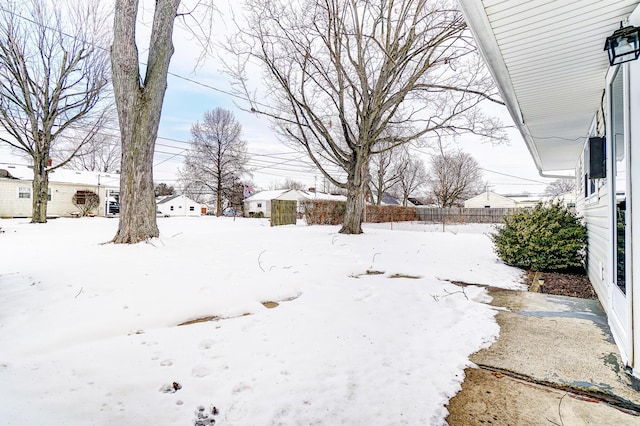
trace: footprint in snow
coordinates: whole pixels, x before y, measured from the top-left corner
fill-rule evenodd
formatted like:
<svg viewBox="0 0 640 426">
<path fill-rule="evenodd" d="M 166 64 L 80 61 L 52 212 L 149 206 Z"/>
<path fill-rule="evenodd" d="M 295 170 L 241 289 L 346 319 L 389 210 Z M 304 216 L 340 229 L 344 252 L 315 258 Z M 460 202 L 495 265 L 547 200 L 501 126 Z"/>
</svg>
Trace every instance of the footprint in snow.
<svg viewBox="0 0 640 426">
<path fill-rule="evenodd" d="M 212 373 L 210 369 L 203 365 L 197 365 L 192 368 L 191 376 L 199 378 L 205 377 Z"/>
</svg>

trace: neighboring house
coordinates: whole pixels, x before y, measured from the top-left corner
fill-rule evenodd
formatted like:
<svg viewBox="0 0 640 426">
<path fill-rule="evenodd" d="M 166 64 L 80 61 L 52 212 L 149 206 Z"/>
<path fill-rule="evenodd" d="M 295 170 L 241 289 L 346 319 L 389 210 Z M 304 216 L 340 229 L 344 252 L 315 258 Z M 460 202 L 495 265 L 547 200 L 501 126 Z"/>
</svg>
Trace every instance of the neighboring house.
<svg viewBox="0 0 640 426">
<path fill-rule="evenodd" d="M 576 198 L 574 192 L 571 192 L 555 196 L 543 197 L 532 197 L 528 195 L 501 195 L 488 190 L 483 193 L 469 199 L 464 202 L 464 208 L 534 208 L 538 203 L 559 202 L 570 208 L 575 207 Z"/>
<path fill-rule="evenodd" d="M 283 189 L 279 190 L 271 190 L 258 192 L 244 200 L 245 216 L 254 216 L 260 212 L 266 217 L 271 217 L 271 202 L 274 200 L 295 200 L 299 202 L 305 200 L 310 200 L 314 199 L 321 200 L 346 201 L 346 197 L 337 195 L 327 194 L 311 191 L 288 189 Z M 299 203 L 297 212 L 302 213 Z"/>
<path fill-rule="evenodd" d="M 464 208 L 514 208 L 518 207 L 516 201 L 512 199 L 498 194 L 491 191 L 487 191 L 464 201 Z"/>
<path fill-rule="evenodd" d="M 105 212 L 109 210 L 109 200 L 112 200 L 112 209 L 119 193 L 120 174 L 86 171 L 78 171 L 60 168 L 49 173 L 49 199 L 47 205 L 47 217 L 76 216 L 79 212 L 79 208 L 72 202 L 74 195 L 86 193 L 88 191 L 98 194 L 100 201 L 98 207 L 90 213 L 105 217 Z M 31 217 L 32 211 L 32 189 L 33 171 L 31 167 L 18 165 L 0 163 L 0 217 L 8 218 L 13 217 Z"/>
<path fill-rule="evenodd" d="M 160 215 L 168 217 L 183 216 L 199 216 L 206 213 L 206 207 L 198 203 L 183 195 L 173 195 L 162 197 L 157 199 L 156 203 L 157 209 Z M 204 213 L 203 212 L 203 207 L 205 208 Z"/>
<path fill-rule="evenodd" d="M 610 65 L 604 43 L 622 25 L 640 27 L 640 0 L 585 2 L 562 0 L 550 2 L 497 2 L 485 0 L 459 0 L 477 43 L 495 79 L 508 109 L 541 175 L 556 177 L 559 171 L 574 170 L 576 182 L 576 210 L 586 221 L 589 241 L 587 259 L 588 275 L 608 316 L 608 321 L 624 361 L 636 376 L 640 378 L 640 249 L 632 250 L 634 243 L 640 243 L 640 207 L 640 184 L 640 62 L 637 54 L 628 57 L 632 61 Z M 634 49 L 634 44 L 621 42 L 617 46 Z"/>
<path fill-rule="evenodd" d="M 244 200 L 245 215 L 252 217 L 260 213 L 265 217 L 270 217 L 271 213 L 271 201 L 288 191 L 283 189 L 284 190 L 270 190 L 257 192 Z"/>
<path fill-rule="evenodd" d="M 491 191 L 485 191 L 483 193 L 469 199 L 464 202 L 464 208 L 533 208 L 538 204 L 547 200 L 527 195 L 500 195 Z"/>
</svg>

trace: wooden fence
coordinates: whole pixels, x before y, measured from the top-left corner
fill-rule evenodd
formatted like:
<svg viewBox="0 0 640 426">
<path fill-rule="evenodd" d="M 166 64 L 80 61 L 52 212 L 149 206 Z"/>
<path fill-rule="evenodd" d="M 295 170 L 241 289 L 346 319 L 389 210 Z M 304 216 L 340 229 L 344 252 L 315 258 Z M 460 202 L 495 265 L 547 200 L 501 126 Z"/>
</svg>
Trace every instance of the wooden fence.
<svg viewBox="0 0 640 426">
<path fill-rule="evenodd" d="M 271 200 L 271 217 L 270 222 L 271 226 L 278 226 L 283 225 L 296 224 L 297 216 L 297 201 L 293 200 Z"/>
<path fill-rule="evenodd" d="M 367 209 L 364 222 L 391 222 L 418 221 L 428 223 L 502 223 L 504 216 L 511 215 L 523 209 L 519 208 L 437 208 L 423 207 L 377 206 L 367 205 Z M 304 209 L 304 214 L 307 224 L 340 224 L 343 220 L 345 208 L 345 202 L 329 201 L 304 201 L 300 203 Z M 274 214 L 274 210 L 272 210 L 272 225 Z"/>
<path fill-rule="evenodd" d="M 416 207 L 419 220 L 423 222 L 445 223 L 501 223 L 504 216 L 513 214 L 521 210 L 520 208 L 438 208 Z"/>
</svg>

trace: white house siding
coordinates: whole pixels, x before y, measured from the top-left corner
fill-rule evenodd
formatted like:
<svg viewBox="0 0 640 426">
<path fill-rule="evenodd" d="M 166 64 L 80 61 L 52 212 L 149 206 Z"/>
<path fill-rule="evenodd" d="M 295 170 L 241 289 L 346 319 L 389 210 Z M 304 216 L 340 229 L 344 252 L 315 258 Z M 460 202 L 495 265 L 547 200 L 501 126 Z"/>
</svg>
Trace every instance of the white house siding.
<svg viewBox="0 0 640 426">
<path fill-rule="evenodd" d="M 247 215 L 252 216 L 256 214 L 261 213 L 266 217 L 270 217 L 271 209 L 271 200 L 263 199 L 258 199 L 254 200 L 245 200 L 245 211 Z"/>
<path fill-rule="evenodd" d="M 105 188 L 101 188 L 88 186 L 82 186 L 67 184 L 54 183 L 49 185 L 51 192 L 51 199 L 48 203 L 47 208 L 47 215 L 64 216 L 69 216 L 79 211 L 78 207 L 73 204 L 72 200 L 77 191 L 91 191 L 99 195 L 100 201 L 97 208 L 93 213 L 104 216 L 105 206 Z"/>
<path fill-rule="evenodd" d="M 179 195 L 177 196 L 170 196 L 157 202 L 157 210 L 165 216 L 189 216 L 194 217 L 199 216 L 203 213 L 201 211 L 202 205 L 194 201 L 183 195 Z"/>
<path fill-rule="evenodd" d="M 278 198 L 286 192 L 291 192 L 288 190 L 269 190 L 259 192 L 244 200 L 245 214 L 251 216 L 261 212 L 266 217 L 270 217 L 271 211 L 271 200 L 276 199 L 288 199 L 286 198 Z"/>
<path fill-rule="evenodd" d="M 105 207 L 106 190 L 112 190 L 117 192 L 117 187 L 102 187 L 88 185 L 56 182 L 49 182 L 49 189 L 51 197 L 47 204 L 47 215 L 51 217 L 56 216 L 70 216 L 80 210 L 73 204 L 72 199 L 76 192 L 80 190 L 89 190 L 99 194 L 100 202 L 96 212 L 95 213 L 104 217 Z M 32 190 L 32 181 L 0 178 L 0 217 L 31 217 L 33 197 Z M 29 188 L 30 198 L 18 198 L 19 187 L 24 187 Z"/>
<path fill-rule="evenodd" d="M 603 306 L 608 306 L 608 289 L 607 278 L 609 273 L 607 248 L 609 245 L 609 237 L 610 227 L 608 221 L 608 216 L 607 191 L 606 186 L 602 186 L 598 191 L 587 199 L 582 195 L 577 198 L 576 203 L 576 211 L 584 220 L 587 226 L 588 238 L 589 243 L 587 253 L 587 272 L 590 280 Z"/>
<path fill-rule="evenodd" d="M 26 181 L 0 178 L 0 217 L 8 218 L 13 217 L 30 217 L 32 212 L 32 198 L 18 198 L 19 187 L 28 187 L 31 195 L 32 182 Z"/>
<path fill-rule="evenodd" d="M 250 201 L 245 201 L 245 211 L 249 214 L 254 214 L 261 212 L 267 218 L 270 213 L 270 200 L 252 200 Z"/>
</svg>

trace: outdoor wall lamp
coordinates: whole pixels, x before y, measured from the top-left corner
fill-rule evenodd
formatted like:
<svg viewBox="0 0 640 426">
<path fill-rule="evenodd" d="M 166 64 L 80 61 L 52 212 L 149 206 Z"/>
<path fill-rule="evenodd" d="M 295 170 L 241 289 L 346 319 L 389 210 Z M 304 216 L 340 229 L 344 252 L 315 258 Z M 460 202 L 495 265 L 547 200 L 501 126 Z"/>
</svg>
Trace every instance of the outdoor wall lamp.
<svg viewBox="0 0 640 426">
<path fill-rule="evenodd" d="M 604 50 L 608 51 L 609 62 L 611 66 L 637 59 L 640 55 L 640 28 L 633 26 L 622 27 L 622 21 L 620 27 L 610 36 L 606 40 Z"/>
</svg>

